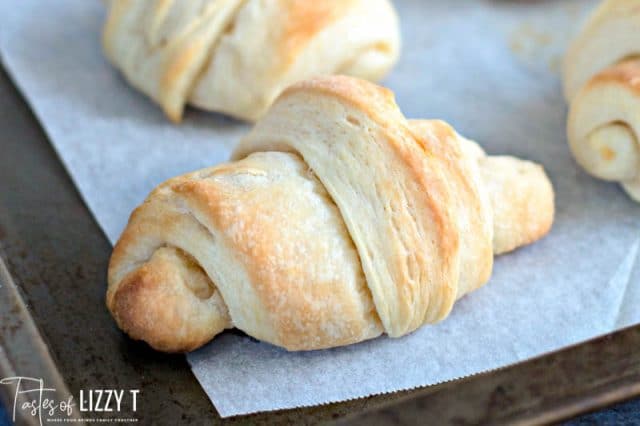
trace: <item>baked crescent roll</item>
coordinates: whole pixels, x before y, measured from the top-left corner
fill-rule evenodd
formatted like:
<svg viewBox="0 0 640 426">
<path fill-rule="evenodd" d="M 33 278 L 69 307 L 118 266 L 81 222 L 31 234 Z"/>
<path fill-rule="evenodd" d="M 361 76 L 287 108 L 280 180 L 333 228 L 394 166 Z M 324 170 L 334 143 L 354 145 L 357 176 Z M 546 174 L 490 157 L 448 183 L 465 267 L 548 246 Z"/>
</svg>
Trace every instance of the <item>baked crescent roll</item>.
<svg viewBox="0 0 640 426">
<path fill-rule="evenodd" d="M 571 149 L 578 163 L 594 176 L 602 179 L 621 183 L 631 197 L 640 202 L 640 106 L 640 3 L 636 0 L 607 0 L 595 12 L 569 49 L 565 59 L 564 74 L 565 95 L 570 104 L 568 128 L 568 137 Z"/>
<path fill-rule="evenodd" d="M 317 75 L 341 73 L 371 80 L 381 79 L 397 61 L 400 43 L 397 15 L 389 0 L 111 0 L 107 2 L 108 14 L 103 36 L 104 49 L 109 60 L 120 70 L 131 84 L 160 104 L 169 118 L 177 122 L 181 120 L 184 108 L 188 104 L 207 110 L 221 112 L 241 119 L 254 121 L 261 117 L 283 89 L 295 82 Z"/>
<path fill-rule="evenodd" d="M 494 253 L 503 253 L 537 240 L 550 230 L 554 214 L 553 188 L 541 166 L 513 157 L 488 157 L 478 145 L 460 136 L 442 121 L 408 121 L 399 110 L 390 91 L 356 78 L 333 76 L 301 82 L 287 89 L 238 147 L 231 162 L 169 180 L 157 187 L 133 214 L 112 255 L 108 277 L 107 305 L 122 330 L 162 351 L 190 351 L 206 343 L 226 328 L 235 327 L 256 338 L 290 350 L 311 350 L 351 344 L 385 334 L 399 338 L 423 325 L 445 319 L 456 300 L 487 282 L 491 275 Z"/>
</svg>

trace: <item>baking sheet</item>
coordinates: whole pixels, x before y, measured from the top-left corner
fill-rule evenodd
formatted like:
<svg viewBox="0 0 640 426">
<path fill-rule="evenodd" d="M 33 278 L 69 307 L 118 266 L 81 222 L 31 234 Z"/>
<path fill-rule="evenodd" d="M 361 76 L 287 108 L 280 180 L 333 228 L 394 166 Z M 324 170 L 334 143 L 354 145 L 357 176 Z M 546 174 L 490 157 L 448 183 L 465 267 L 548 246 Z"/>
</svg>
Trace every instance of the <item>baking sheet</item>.
<svg viewBox="0 0 640 426">
<path fill-rule="evenodd" d="M 396 341 L 385 337 L 349 347 L 309 353 L 290 353 L 235 333 L 227 333 L 188 358 L 198 379 L 222 416 L 325 403 L 432 384 L 508 365 L 640 321 L 640 259 L 640 207 L 632 203 L 617 186 L 589 178 L 571 159 L 564 135 L 566 114 L 557 74 L 562 50 L 573 29 L 594 1 L 521 2 L 464 0 L 450 1 L 397 0 L 405 40 L 401 63 L 384 83 L 396 92 L 399 105 L 408 117 L 443 118 L 462 133 L 479 141 L 489 152 L 516 155 L 543 163 L 555 184 L 557 195 L 557 220 L 552 234 L 543 241 L 497 260 L 491 283 L 458 303 L 449 319 L 439 325 L 427 327 Z M 55 2 L 0 0 L 0 50 L 3 62 L 27 98 L 88 205 L 112 243 L 117 239 L 131 211 L 154 186 L 168 177 L 224 161 L 236 141 L 249 129 L 246 125 L 214 114 L 190 111 L 181 127 L 167 123 L 158 108 L 127 86 L 101 55 L 99 32 L 105 15 L 101 3 L 83 0 L 59 0 Z"/>
</svg>

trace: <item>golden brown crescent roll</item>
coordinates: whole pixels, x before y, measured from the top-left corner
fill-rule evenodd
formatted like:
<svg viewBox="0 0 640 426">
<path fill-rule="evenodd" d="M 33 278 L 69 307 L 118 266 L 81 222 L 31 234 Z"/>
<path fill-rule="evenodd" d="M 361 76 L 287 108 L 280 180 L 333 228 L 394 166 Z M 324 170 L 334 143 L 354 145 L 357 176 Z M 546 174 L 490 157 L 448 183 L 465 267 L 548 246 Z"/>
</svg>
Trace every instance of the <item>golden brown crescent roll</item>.
<svg viewBox="0 0 640 426">
<path fill-rule="evenodd" d="M 129 82 L 161 105 L 169 118 L 176 122 L 180 120 L 187 103 L 206 110 L 221 112 L 244 120 L 256 120 L 263 115 L 281 91 L 292 83 L 317 75 L 341 73 L 371 80 L 381 79 L 397 61 L 400 39 L 396 12 L 389 0 L 111 0 L 107 2 L 108 14 L 103 36 L 105 52 L 110 61 L 123 72 Z"/>
<path fill-rule="evenodd" d="M 131 336 L 164 351 L 187 351 L 200 347 L 226 328 L 237 327 L 255 338 L 292 350 L 311 350 L 351 344 L 386 333 L 395 338 L 447 317 L 455 301 L 488 281 L 495 255 L 538 240 L 550 230 L 554 213 L 553 188 L 541 166 L 511 157 L 487 157 L 478 145 L 461 137 L 442 121 L 408 121 L 399 110 L 390 91 L 356 78 L 333 76 L 301 82 L 286 90 L 238 147 L 231 162 L 169 180 L 156 188 L 133 214 L 113 253 L 109 268 L 107 304 L 119 326 Z"/>
<path fill-rule="evenodd" d="M 620 183 L 634 200 L 640 202 L 640 141 L 638 137 L 640 130 L 640 3 L 636 0 L 609 0 L 603 2 L 595 12 L 569 49 L 565 59 L 564 74 L 565 95 L 570 104 L 568 128 L 568 138 L 572 151 L 578 162 L 591 174 L 599 178 Z"/>
</svg>

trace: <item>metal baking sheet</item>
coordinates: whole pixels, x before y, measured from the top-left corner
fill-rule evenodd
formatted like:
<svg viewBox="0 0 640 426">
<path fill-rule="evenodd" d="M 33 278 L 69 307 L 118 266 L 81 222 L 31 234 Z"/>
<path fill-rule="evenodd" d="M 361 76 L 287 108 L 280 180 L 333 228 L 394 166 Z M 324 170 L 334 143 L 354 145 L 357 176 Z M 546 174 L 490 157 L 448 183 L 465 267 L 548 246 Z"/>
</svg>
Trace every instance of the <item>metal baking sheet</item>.
<svg viewBox="0 0 640 426">
<path fill-rule="evenodd" d="M 316 407 L 262 414 L 222 420 L 194 378 L 183 356 L 161 354 L 128 339 L 115 327 L 104 305 L 105 273 L 111 247 L 82 201 L 35 119 L 3 71 L 0 77 L 0 243 L 8 270 L 51 358 L 53 366 L 45 368 L 51 375 L 60 374 L 71 394 L 78 395 L 80 390 L 100 388 L 141 389 L 141 401 L 135 416 L 141 424 L 257 423 L 261 424 L 325 422 L 340 419 L 354 423 L 374 420 L 378 423 L 409 423 L 426 418 L 437 419 L 439 424 L 524 422 L 537 423 L 556 421 L 640 395 L 640 326 L 509 368 L 415 391 L 373 397 Z M 24 344 L 6 327 L 0 330 L 2 349 L 8 353 L 19 353 Z M 30 375 L 33 371 L 14 371 L 10 374 Z M 0 377 L 10 373 L 0 365 Z M 2 324 L 8 323 L 5 315 Z"/>
</svg>

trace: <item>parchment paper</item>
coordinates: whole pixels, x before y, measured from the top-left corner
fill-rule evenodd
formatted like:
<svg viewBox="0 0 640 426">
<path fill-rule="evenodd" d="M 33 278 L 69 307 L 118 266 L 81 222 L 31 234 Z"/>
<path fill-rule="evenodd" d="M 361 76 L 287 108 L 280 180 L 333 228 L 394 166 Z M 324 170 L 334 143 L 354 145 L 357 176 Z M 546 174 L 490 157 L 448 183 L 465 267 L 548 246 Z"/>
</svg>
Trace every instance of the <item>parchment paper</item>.
<svg viewBox="0 0 640 426">
<path fill-rule="evenodd" d="M 616 185 L 597 181 L 583 173 L 571 158 L 564 135 L 566 114 L 558 77 L 560 55 L 569 36 L 594 1 L 521 2 L 477 0 L 400 0 L 396 2 L 402 19 L 404 44 L 402 60 L 385 84 L 396 92 L 399 104 L 408 117 L 444 118 L 462 133 L 481 142 L 489 152 L 511 154 L 544 163 L 557 191 L 557 218 L 552 234 L 543 241 L 497 260 L 491 283 L 458 303 L 449 319 L 435 326 L 428 326 L 400 340 L 383 338 L 350 347 L 310 353 L 290 353 L 237 334 L 224 334 L 206 347 L 188 356 L 194 372 L 222 416 L 318 404 L 433 384 L 518 362 L 640 321 L 640 207 L 632 203 Z M 3 62 L 33 108 L 88 205 L 111 241 L 116 241 L 131 211 L 155 185 L 169 177 L 224 161 L 247 126 L 215 114 L 189 111 L 183 124 L 177 127 L 165 120 L 158 108 L 127 85 L 102 57 L 99 40 L 104 14 L 101 2 L 82 0 L 0 0 L 0 46 Z"/>
</svg>

